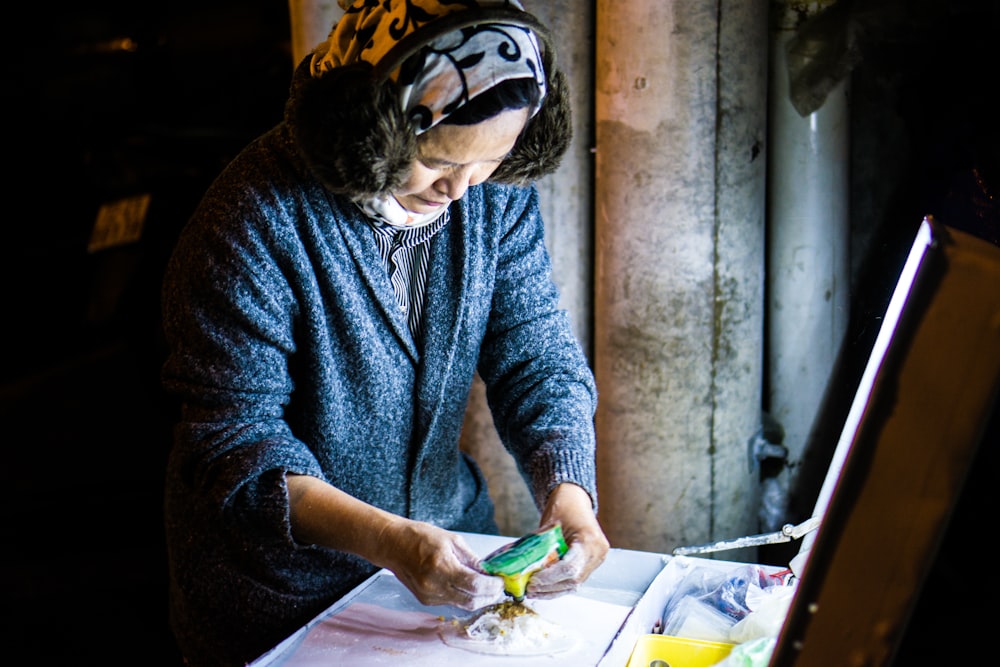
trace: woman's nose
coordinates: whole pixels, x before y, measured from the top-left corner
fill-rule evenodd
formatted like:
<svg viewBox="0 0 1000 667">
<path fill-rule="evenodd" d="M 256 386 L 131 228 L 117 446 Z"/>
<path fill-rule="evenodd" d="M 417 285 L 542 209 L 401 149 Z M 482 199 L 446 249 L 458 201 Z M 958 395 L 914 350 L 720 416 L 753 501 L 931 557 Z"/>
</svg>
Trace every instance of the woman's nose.
<svg viewBox="0 0 1000 667">
<path fill-rule="evenodd" d="M 439 190 L 453 201 L 460 199 L 465 193 L 472 182 L 474 174 L 474 169 L 470 166 L 464 168 L 455 170 L 440 179 L 439 184 Z"/>
</svg>

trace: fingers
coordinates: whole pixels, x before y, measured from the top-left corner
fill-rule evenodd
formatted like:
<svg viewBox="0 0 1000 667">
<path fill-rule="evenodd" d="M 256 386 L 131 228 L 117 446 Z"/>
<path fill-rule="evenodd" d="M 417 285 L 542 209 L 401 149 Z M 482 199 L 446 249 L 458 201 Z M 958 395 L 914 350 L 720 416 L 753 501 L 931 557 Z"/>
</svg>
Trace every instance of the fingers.
<svg viewBox="0 0 1000 667">
<path fill-rule="evenodd" d="M 603 561 L 610 547 L 609 543 L 595 515 L 589 494 L 581 487 L 571 483 L 565 483 L 556 487 L 550 494 L 541 521 L 547 524 L 560 522 L 565 539 L 571 548 L 576 544 L 582 553 L 578 566 L 580 571 L 565 571 L 565 576 L 569 578 L 579 578 L 578 584 L 586 579 Z M 548 575 L 558 577 L 558 572 Z"/>
<path fill-rule="evenodd" d="M 527 585 L 526 593 L 529 597 L 542 599 L 555 597 L 573 592 L 580 586 L 586 578 L 585 574 L 587 557 L 583 547 L 578 543 L 574 543 L 560 560 L 548 566 L 533 574 Z"/>
<path fill-rule="evenodd" d="M 399 579 L 423 605 L 449 605 L 472 611 L 507 600 L 502 577 L 486 574 L 479 566 L 479 557 L 460 536 L 445 530 L 424 524 L 418 526 L 416 532 L 420 537 L 410 542 L 409 558 L 400 559 L 392 569 Z M 609 548 L 608 541 L 591 515 L 587 520 L 577 520 L 570 533 L 568 549 L 561 559 L 533 574 L 530 578 L 525 592 L 528 597 L 539 599 L 551 598 L 574 592 L 604 560 Z"/>
<path fill-rule="evenodd" d="M 502 578 L 483 573 L 478 566 L 478 557 L 461 537 L 443 529 L 422 525 L 421 530 L 421 544 L 414 552 L 422 554 L 420 558 L 403 559 L 393 570 L 397 577 L 423 605 L 451 605 L 467 610 L 473 610 L 502 601 L 504 597 Z"/>
<path fill-rule="evenodd" d="M 576 591 L 580 586 L 604 560 L 609 549 L 608 541 L 596 523 L 592 521 L 578 529 L 572 529 L 569 533 L 569 548 L 560 560 L 534 574 L 528 583 L 526 590 L 527 596 L 540 599 L 556 597 Z"/>
<path fill-rule="evenodd" d="M 468 569 L 468 574 L 455 582 L 454 587 L 455 595 L 449 603 L 462 609 L 471 611 L 502 602 L 506 597 L 504 592 L 503 581 L 500 577 L 485 574 Z"/>
<path fill-rule="evenodd" d="M 460 536 L 456 536 L 453 546 L 454 554 L 459 565 L 453 585 L 457 597 L 450 603 L 463 609 L 473 610 L 502 601 L 505 597 L 503 580 L 499 577 L 486 574 L 479 567 L 479 556 L 471 550 Z"/>
</svg>

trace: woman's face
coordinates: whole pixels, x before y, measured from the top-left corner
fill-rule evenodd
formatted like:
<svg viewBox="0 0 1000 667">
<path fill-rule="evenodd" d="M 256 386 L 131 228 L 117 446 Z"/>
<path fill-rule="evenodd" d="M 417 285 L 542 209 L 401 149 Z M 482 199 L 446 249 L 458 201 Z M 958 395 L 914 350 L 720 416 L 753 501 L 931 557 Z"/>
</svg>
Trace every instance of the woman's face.
<svg viewBox="0 0 1000 667">
<path fill-rule="evenodd" d="M 506 111 L 477 125 L 437 125 L 420 136 L 418 140 L 418 157 L 412 165 L 409 179 L 392 194 L 404 208 L 413 213 L 426 214 L 441 210 L 451 202 L 462 197 L 469 186 L 482 183 L 496 170 L 502 160 L 512 149 L 528 118 L 528 109 Z"/>
</svg>

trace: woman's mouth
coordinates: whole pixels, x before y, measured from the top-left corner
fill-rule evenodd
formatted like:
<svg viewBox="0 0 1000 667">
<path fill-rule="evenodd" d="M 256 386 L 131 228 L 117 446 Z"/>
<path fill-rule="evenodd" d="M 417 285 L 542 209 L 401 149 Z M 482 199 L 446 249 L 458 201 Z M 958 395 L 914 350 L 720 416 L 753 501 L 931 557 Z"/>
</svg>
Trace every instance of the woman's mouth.
<svg viewBox="0 0 1000 667">
<path fill-rule="evenodd" d="M 423 198 L 419 198 L 421 205 L 425 206 L 433 210 L 437 209 L 442 208 L 447 205 L 447 202 L 440 202 L 428 200 Z"/>
</svg>

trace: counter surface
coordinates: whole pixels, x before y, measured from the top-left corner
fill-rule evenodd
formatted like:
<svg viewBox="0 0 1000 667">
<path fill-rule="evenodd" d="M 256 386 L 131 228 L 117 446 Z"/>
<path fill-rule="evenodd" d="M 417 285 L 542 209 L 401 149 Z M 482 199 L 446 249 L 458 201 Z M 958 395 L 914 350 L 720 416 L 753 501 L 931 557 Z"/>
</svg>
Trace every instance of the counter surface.
<svg viewBox="0 0 1000 667">
<path fill-rule="evenodd" d="M 577 592 L 549 600 L 528 600 L 528 605 L 546 619 L 576 634 L 577 640 L 567 649 L 550 655 L 532 656 L 488 655 L 445 644 L 441 636 L 447 625 L 467 619 L 472 613 L 451 606 L 423 606 L 388 570 L 381 570 L 257 661 L 250 667 L 328 667 L 332 665 L 378 665 L 439 666 L 457 661 L 470 665 L 517 667 L 560 664 L 599 665 L 625 665 L 638 636 L 649 632 L 661 613 L 669 586 L 660 581 L 669 556 L 612 548 L 605 561 Z M 471 547 L 482 556 L 515 538 L 462 533 Z"/>
</svg>

